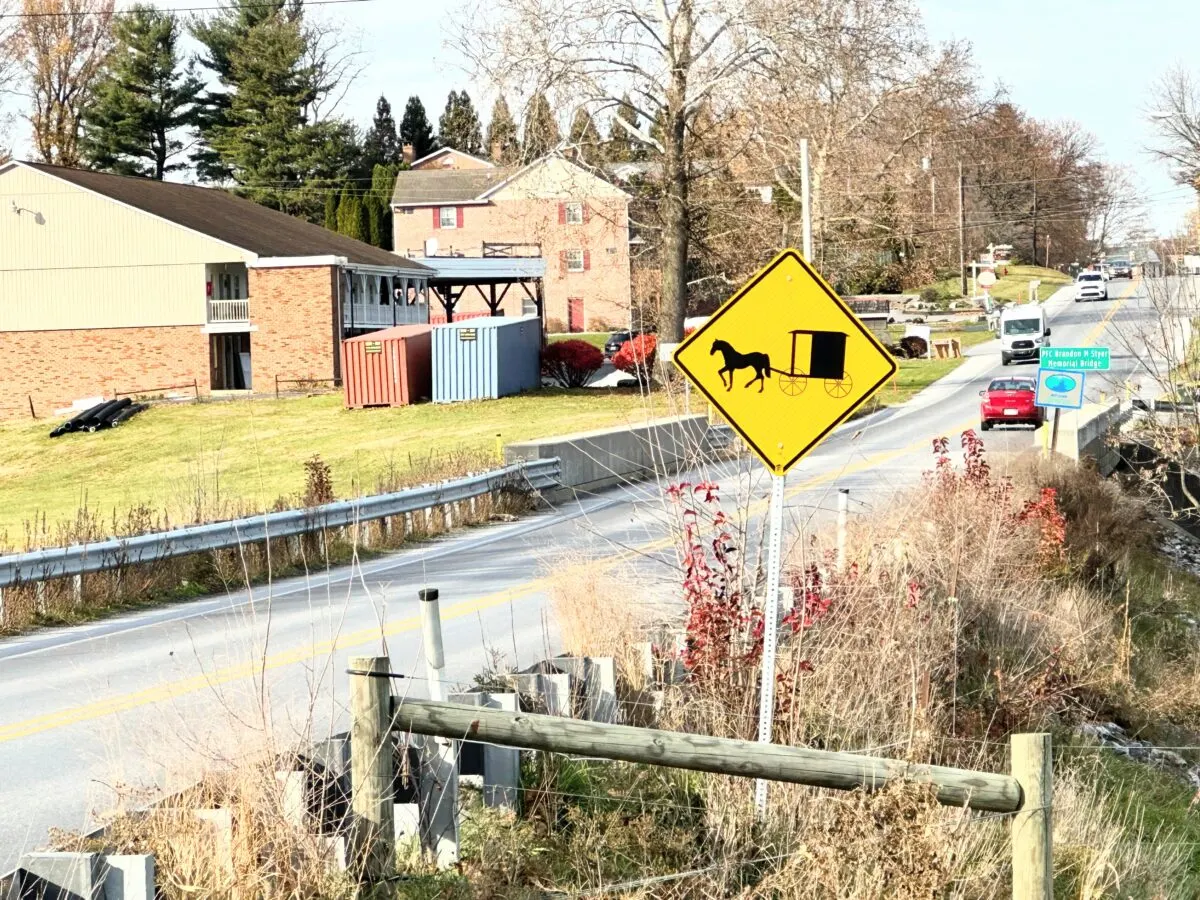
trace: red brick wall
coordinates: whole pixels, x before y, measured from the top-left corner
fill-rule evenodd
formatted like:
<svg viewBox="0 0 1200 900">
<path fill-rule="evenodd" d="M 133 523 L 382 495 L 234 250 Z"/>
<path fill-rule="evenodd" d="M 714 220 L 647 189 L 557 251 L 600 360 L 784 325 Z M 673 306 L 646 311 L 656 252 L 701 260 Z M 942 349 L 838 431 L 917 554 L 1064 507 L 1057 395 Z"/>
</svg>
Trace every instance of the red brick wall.
<svg viewBox="0 0 1200 900">
<path fill-rule="evenodd" d="M 585 328 L 603 330 L 628 326 L 631 306 L 631 282 L 627 202 L 623 199 L 577 198 L 589 207 L 585 225 L 559 225 L 559 199 L 513 199 L 487 205 L 462 207 L 462 228 L 435 230 L 430 206 L 394 215 L 394 244 L 400 251 L 423 248 L 426 238 L 436 237 L 441 252 L 456 251 L 468 256 L 480 256 L 483 241 L 540 244 L 547 264 L 545 283 L 546 317 L 566 324 L 571 297 L 582 299 Z M 561 253 L 569 248 L 589 251 L 589 267 L 587 272 L 567 272 L 561 262 Z M 511 286 L 501 306 L 508 316 L 520 315 L 525 292 L 518 285 Z M 485 311 L 489 308 L 473 288 L 464 293 L 455 313 Z M 431 315 L 443 312 L 435 299 L 431 304 Z"/>
<path fill-rule="evenodd" d="M 56 409 L 69 406 L 74 400 L 102 395 L 110 399 L 116 391 L 128 392 L 197 381 L 201 393 L 207 393 L 209 384 L 208 337 L 198 326 L 159 327 L 44 331 L 0 332 L 0 419 L 28 418 L 30 396 L 39 417 L 50 415 Z"/>
<path fill-rule="evenodd" d="M 295 268 L 250 268 L 249 273 L 250 321 L 259 329 L 251 334 L 251 362 L 254 391 L 258 393 L 274 392 L 275 377 L 329 379 L 335 376 L 336 337 L 334 327 L 336 305 L 337 269 L 333 267 L 299 267 Z"/>
</svg>

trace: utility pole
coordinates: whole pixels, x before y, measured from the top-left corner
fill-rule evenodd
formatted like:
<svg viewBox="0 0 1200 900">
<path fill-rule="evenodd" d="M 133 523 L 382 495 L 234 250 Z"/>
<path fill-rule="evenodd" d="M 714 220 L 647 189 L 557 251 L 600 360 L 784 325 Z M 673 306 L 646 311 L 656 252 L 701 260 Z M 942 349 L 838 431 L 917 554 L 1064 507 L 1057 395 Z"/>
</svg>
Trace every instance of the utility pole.
<svg viewBox="0 0 1200 900">
<path fill-rule="evenodd" d="M 806 261 L 811 263 L 813 255 L 813 246 L 810 173 L 809 158 L 809 145 L 807 137 L 800 140 L 801 166 L 803 239 L 802 250 Z"/>
<path fill-rule="evenodd" d="M 1046 236 L 1046 244 L 1045 267 L 1050 269 L 1051 236 L 1049 233 Z"/>
<path fill-rule="evenodd" d="M 933 156 L 933 143 L 931 134 L 929 138 L 928 148 L 929 146 L 928 155 L 930 177 L 931 211 L 931 229 L 933 226 L 933 222 L 936 218 L 936 177 Z"/>
<path fill-rule="evenodd" d="M 967 297 L 967 283 L 965 245 L 965 183 L 961 159 L 958 164 L 958 224 L 961 294 Z"/>
<path fill-rule="evenodd" d="M 1038 247 L 1037 236 L 1037 183 L 1035 178 L 1033 185 L 1032 229 L 1032 256 L 1035 266 L 1038 254 L 1037 251 Z"/>
</svg>

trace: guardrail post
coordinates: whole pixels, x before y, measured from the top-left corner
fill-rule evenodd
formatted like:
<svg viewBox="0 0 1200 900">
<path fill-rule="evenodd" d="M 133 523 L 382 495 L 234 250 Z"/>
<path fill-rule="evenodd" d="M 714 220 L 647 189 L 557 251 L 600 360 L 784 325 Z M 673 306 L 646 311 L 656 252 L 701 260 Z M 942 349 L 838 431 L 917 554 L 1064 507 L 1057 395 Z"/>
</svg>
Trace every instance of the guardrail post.
<svg viewBox="0 0 1200 900">
<path fill-rule="evenodd" d="M 75 574 L 72 579 L 72 592 L 75 605 L 79 605 L 82 601 L 82 574 Z"/>
<path fill-rule="evenodd" d="M 846 546 L 849 502 L 849 489 L 840 489 L 838 494 L 837 515 L 836 550 L 836 562 L 838 574 L 842 574 L 845 570 L 847 550 Z"/>
<path fill-rule="evenodd" d="M 388 674 L 390 665 L 388 657 L 351 656 L 348 663 L 350 669 L 351 745 L 351 805 L 353 816 L 352 834 L 356 869 L 363 879 L 374 880 L 392 874 L 395 868 L 394 787 L 394 755 L 391 737 L 391 695 Z"/>
<path fill-rule="evenodd" d="M 451 739 L 426 737 L 422 744 L 420 776 L 418 782 L 420 797 L 420 826 L 422 846 L 433 854 L 439 869 L 448 869 L 459 862 L 458 813 L 458 764 L 457 742 Z M 428 684 L 431 700 L 445 701 L 447 694 L 442 678 L 444 661 L 438 589 L 423 589 L 418 592 L 420 602 Z"/>
<path fill-rule="evenodd" d="M 1012 859 L 1012 900 L 1053 900 L 1052 809 L 1053 779 L 1050 733 L 1013 734 L 1010 741 L 1011 755 L 1011 774 L 1021 787 L 1023 798 L 1021 807 L 1014 817 L 1011 829 Z"/>
</svg>

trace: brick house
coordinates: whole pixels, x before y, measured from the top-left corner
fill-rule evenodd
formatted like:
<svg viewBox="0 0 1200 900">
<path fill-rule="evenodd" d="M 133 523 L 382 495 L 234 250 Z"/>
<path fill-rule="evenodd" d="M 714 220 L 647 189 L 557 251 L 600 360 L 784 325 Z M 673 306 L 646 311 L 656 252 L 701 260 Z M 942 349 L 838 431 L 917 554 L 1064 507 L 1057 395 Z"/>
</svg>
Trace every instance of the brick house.
<svg viewBox="0 0 1200 900">
<path fill-rule="evenodd" d="M 0 360 L 0 419 L 50 413 L 83 398 L 195 384 L 201 394 L 225 391 L 274 393 L 277 379 L 331 380 L 340 377 L 339 347 L 342 337 L 399 323 L 428 322 L 427 287 L 430 271 L 419 264 L 219 190 L 15 161 L 0 166 Z"/>
<path fill-rule="evenodd" d="M 547 260 L 544 280 L 545 316 L 549 330 L 600 331 L 629 326 L 631 301 L 628 206 L 631 198 L 624 191 L 561 156 L 550 155 L 524 167 L 504 167 L 446 148 L 414 162 L 411 169 L 398 174 L 392 202 L 395 252 L 410 257 L 436 256 L 541 255 Z M 506 315 L 537 314 L 532 300 L 513 291 L 500 307 Z M 456 312 L 487 311 L 483 297 L 467 292 Z"/>
</svg>

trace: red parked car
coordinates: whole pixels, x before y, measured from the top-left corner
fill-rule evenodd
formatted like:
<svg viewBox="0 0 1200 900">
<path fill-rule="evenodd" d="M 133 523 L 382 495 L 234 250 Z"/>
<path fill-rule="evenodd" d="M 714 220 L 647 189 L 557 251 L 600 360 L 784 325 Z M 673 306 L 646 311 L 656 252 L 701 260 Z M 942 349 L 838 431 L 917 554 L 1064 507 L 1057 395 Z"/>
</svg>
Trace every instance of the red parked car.
<svg viewBox="0 0 1200 900">
<path fill-rule="evenodd" d="M 994 379 L 985 391 L 979 392 L 982 399 L 980 406 L 981 430 L 988 431 L 996 424 L 1028 424 L 1036 428 L 1043 423 L 1044 415 L 1043 410 L 1035 404 L 1036 384 L 1032 378 L 1022 378 L 1005 377 Z"/>
</svg>

